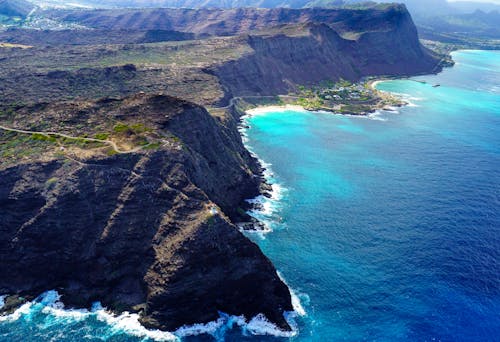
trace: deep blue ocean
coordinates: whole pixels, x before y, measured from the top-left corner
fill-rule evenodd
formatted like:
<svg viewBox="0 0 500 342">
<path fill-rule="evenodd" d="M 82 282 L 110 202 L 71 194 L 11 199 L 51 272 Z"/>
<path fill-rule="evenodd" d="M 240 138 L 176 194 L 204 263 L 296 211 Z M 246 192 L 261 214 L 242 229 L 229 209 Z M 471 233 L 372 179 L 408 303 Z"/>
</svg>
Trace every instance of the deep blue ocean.
<svg viewBox="0 0 500 342">
<path fill-rule="evenodd" d="M 249 127 L 244 133 L 248 147 L 269 165 L 268 178 L 274 184 L 275 198 L 264 202 L 264 211 L 253 213 L 264 220 L 272 231 L 265 234 L 247 233 L 273 262 L 300 302 L 297 306 L 303 315 L 295 319 L 298 332 L 291 338 L 253 335 L 259 329 L 235 328 L 227 330 L 228 322 L 211 333 L 185 339 L 189 341 L 214 340 L 241 341 L 500 341 L 500 52 L 460 51 L 453 54 L 456 65 L 437 75 L 379 83 L 377 89 L 399 94 L 410 102 L 409 106 L 364 117 L 345 116 L 292 110 L 273 110 L 246 118 Z M 134 316 L 114 318 L 99 310 L 90 313 L 60 311 L 53 292 L 44 296 L 45 302 L 31 304 L 13 316 L 0 320 L 0 341 L 138 341 L 169 337 L 164 334 L 146 331 L 137 326 Z"/>
</svg>

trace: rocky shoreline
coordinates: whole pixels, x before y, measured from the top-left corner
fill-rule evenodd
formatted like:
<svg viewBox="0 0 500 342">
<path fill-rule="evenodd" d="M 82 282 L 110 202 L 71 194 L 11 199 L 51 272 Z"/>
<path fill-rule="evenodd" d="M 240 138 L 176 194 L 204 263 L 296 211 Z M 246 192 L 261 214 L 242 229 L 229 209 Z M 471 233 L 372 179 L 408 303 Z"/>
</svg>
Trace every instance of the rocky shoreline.
<svg viewBox="0 0 500 342">
<path fill-rule="evenodd" d="M 61 21 L 76 21 L 97 31 L 7 31 L 3 37 L 13 37 L 13 43 L 30 45 L 31 49 L 1 48 L 0 119 L 0 158 L 0 274 L 0 295 L 8 294 L 2 311 L 8 312 L 48 290 L 56 290 L 67 307 L 88 308 L 97 301 L 113 312 L 136 312 L 145 327 L 170 331 L 186 324 L 211 322 L 219 318 L 219 312 L 250 318 L 262 315 L 285 332 L 291 329 L 283 314 L 293 310 L 290 291 L 259 247 L 243 235 L 239 228 L 263 228 L 246 214 L 250 204 L 244 200 L 261 195 L 270 197 L 270 185 L 265 183 L 263 166 L 244 146 L 237 127 L 241 115 L 230 98 L 269 96 L 291 92 L 301 84 L 313 85 L 326 80 L 358 80 L 368 75 L 410 75 L 439 68 L 438 57 L 422 47 L 410 15 L 403 6 L 395 5 L 375 10 L 351 11 L 322 9 L 292 10 L 177 10 L 50 11 L 45 14 Z M 342 33 L 356 33 L 356 40 L 342 38 Z M 171 27 L 165 28 L 166 18 L 174 18 Z"/>
<path fill-rule="evenodd" d="M 7 294 L 2 312 L 7 313 L 48 290 L 57 289 L 67 307 L 88 308 L 96 301 L 115 313 L 126 311 L 139 313 L 141 323 L 148 328 L 172 331 L 184 325 L 210 322 L 219 318 L 219 312 L 250 318 L 262 314 L 284 332 L 291 329 L 283 314 L 293 310 L 289 289 L 278 276 L 271 262 L 252 241 L 246 238 L 232 222 L 238 221 L 240 204 L 260 193 L 262 170 L 241 143 L 234 118 L 228 117 L 223 121 L 214 120 L 202 107 L 167 96 L 138 95 L 111 102 L 117 109 L 112 111 L 109 103 L 101 101 L 96 104 L 104 115 L 120 115 L 122 120 L 132 121 L 147 118 L 145 125 L 175 138 L 182 148 L 178 149 L 170 145 L 160 146 L 155 150 L 146 150 L 110 156 L 96 152 L 84 158 L 73 159 L 33 160 L 23 164 L 1 167 L 0 203 L 2 208 L 0 251 L 0 273 L 11 276 L 0 279 L 0 294 Z M 61 103 L 57 109 L 67 113 L 66 104 Z M 101 115 L 99 111 L 89 115 Z"/>
</svg>

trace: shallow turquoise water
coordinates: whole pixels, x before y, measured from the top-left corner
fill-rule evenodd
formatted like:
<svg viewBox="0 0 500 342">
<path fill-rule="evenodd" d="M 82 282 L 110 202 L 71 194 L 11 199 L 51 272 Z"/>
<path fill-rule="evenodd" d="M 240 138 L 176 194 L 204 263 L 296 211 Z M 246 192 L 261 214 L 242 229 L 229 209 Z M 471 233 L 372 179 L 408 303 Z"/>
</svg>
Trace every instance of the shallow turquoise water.
<svg viewBox="0 0 500 342">
<path fill-rule="evenodd" d="M 266 202 L 267 212 L 255 214 L 265 220 L 274 231 L 265 235 L 249 234 L 272 260 L 281 274 L 300 299 L 306 315 L 296 319 L 299 331 L 294 341 L 376 340 L 381 341 L 496 341 L 500 335 L 500 52 L 462 51 L 454 54 L 457 65 L 436 76 L 425 76 L 407 80 L 385 82 L 378 85 L 379 89 L 403 94 L 413 105 L 367 118 L 295 111 L 273 112 L 248 118 L 248 144 L 261 159 L 272 165 L 270 178 L 280 190 L 280 199 Z M 99 312 L 64 315 L 42 303 L 28 308 L 19 318 L 0 322 L 0 341 L 33 340 L 78 341 L 82 340 L 135 341 L 156 337 L 135 327 L 133 318 L 113 320 Z M 255 336 L 248 331 L 219 329 L 214 335 L 229 341 L 275 341 L 283 338 Z M 214 340 L 207 334 L 186 340 Z"/>
<path fill-rule="evenodd" d="M 275 180 L 288 190 L 269 218 L 274 230 L 263 239 L 255 238 L 302 300 L 307 316 L 299 321 L 300 333 L 296 340 L 320 341 L 331 340 L 399 340 L 487 341 L 499 340 L 500 330 L 500 52 L 462 51 L 453 55 L 458 65 L 438 75 L 380 83 L 378 89 L 404 94 L 414 105 L 400 109 L 398 113 L 383 113 L 370 119 L 293 111 L 268 113 L 250 118 L 249 143 L 260 158 L 271 164 Z"/>
</svg>

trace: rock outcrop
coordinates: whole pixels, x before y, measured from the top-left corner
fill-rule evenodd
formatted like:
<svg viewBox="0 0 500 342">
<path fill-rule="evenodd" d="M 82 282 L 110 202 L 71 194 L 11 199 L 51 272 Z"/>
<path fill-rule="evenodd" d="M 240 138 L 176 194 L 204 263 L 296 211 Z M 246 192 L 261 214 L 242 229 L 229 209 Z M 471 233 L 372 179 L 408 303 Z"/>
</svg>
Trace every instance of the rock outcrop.
<svg viewBox="0 0 500 342">
<path fill-rule="evenodd" d="M 271 263 L 253 243 L 242 235 L 232 222 L 240 218 L 242 200 L 258 195 L 262 180 L 259 165 L 244 148 L 237 130 L 235 118 L 222 114 L 225 108 L 213 108 L 213 116 L 192 101 L 204 105 L 228 105 L 233 96 L 283 94 L 297 86 L 342 78 L 354 80 L 371 75 L 408 75 L 439 70 L 438 60 L 420 45 L 414 24 L 404 5 L 388 5 L 367 10 L 277 9 L 189 10 L 185 9 L 48 11 L 44 13 L 57 20 L 81 24 L 102 30 L 80 32 L 26 33 L 25 38 L 38 42 L 53 39 L 52 44 L 23 49 L 11 48 L 0 50 L 0 101 L 0 123 L 18 129 L 60 132 L 74 137 L 71 152 L 60 146 L 43 144 L 61 142 L 53 136 L 45 135 L 20 138 L 13 132 L 0 132 L 0 142 L 6 142 L 8 161 L 0 160 L 0 275 L 0 294 L 16 294 L 25 298 L 33 297 L 47 290 L 58 289 L 67 305 L 86 307 L 98 300 L 111 309 L 140 312 L 145 326 L 171 330 L 185 324 L 215 320 L 221 312 L 252 317 L 260 312 L 283 329 L 289 329 L 282 312 L 292 310 L 290 294 Z M 130 137 L 135 145 L 152 133 L 156 143 L 132 153 L 104 152 L 105 146 L 78 150 L 85 137 L 114 135 L 113 127 L 125 135 L 134 124 L 140 128 L 142 136 Z M 146 42 L 181 39 L 204 35 L 235 35 L 239 36 L 154 44 Z M 67 37 L 73 44 L 88 44 L 94 33 L 101 41 L 110 38 L 110 44 L 75 46 L 64 44 Z M 125 29 L 131 29 L 127 37 L 119 35 Z"/>
<path fill-rule="evenodd" d="M 227 93 L 233 96 L 245 96 L 285 94 L 299 85 L 314 85 L 324 81 L 337 80 L 341 78 L 356 81 L 365 76 L 390 75 L 405 76 L 440 71 L 439 60 L 420 44 L 416 29 L 409 15 L 405 12 L 393 18 L 394 22 L 393 29 L 361 33 L 356 40 L 342 38 L 336 31 L 326 24 L 306 24 L 293 30 L 301 34 L 293 35 L 265 34 L 248 36 L 247 43 L 252 48 L 253 52 L 242 57 L 211 69 L 210 72 L 217 76 Z"/>
<path fill-rule="evenodd" d="M 309 8 L 301 9 L 279 8 L 266 9 L 256 8 L 237 8 L 229 9 L 207 8 L 195 9 L 177 8 L 90 10 L 48 10 L 43 14 L 60 22 L 76 23 L 92 28 L 111 30 L 131 29 L 136 30 L 172 30 L 200 34 L 217 35 L 215 36 L 244 34 L 252 31 L 265 30 L 281 25 L 290 24 L 323 23 L 336 28 L 340 33 L 347 32 L 364 32 L 378 30 L 386 30 L 394 27 L 393 17 L 404 15 L 409 15 L 405 6 L 398 4 L 385 5 L 369 7 L 362 9 L 343 9 Z"/>
<path fill-rule="evenodd" d="M 230 118 L 216 119 L 199 106 L 167 96 L 136 95 L 122 100 L 112 99 L 95 103 L 85 114 L 77 111 L 63 121 L 78 125 L 103 114 L 121 122 L 141 122 L 161 134 L 175 138 L 176 143 L 134 153 L 76 157 L 43 158 L 0 168 L 0 273 L 0 294 L 20 295 L 29 298 L 47 290 L 58 289 L 67 305 L 86 308 L 94 301 L 100 301 L 109 308 L 119 312 L 125 310 L 140 312 L 142 322 L 149 327 L 171 330 L 185 324 L 210 321 L 219 317 L 218 311 L 250 318 L 260 313 L 283 329 L 289 329 L 282 312 L 292 310 L 289 290 L 279 278 L 273 266 L 256 245 L 246 238 L 231 222 L 242 200 L 259 193 L 260 178 L 257 163 L 244 148 Z M 37 106 L 29 110 L 46 111 L 45 120 L 60 114 L 47 111 L 47 106 Z M 56 107 L 67 116 L 63 102 Z M 109 106 L 101 112 L 99 106 Z"/>
</svg>

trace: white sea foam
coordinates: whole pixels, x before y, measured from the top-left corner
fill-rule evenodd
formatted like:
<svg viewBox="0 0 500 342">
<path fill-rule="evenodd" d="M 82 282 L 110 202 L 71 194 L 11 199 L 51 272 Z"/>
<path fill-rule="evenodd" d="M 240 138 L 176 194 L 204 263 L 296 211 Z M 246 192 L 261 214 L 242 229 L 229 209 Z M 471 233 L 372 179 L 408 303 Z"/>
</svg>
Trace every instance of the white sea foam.
<svg viewBox="0 0 500 342">
<path fill-rule="evenodd" d="M 281 280 L 289 289 L 291 295 L 292 305 L 293 308 L 295 313 L 300 316 L 306 316 L 306 311 L 303 306 L 300 298 L 296 291 L 290 287 L 286 280 L 282 275 L 280 272 L 277 272 L 278 276 Z M 303 295 L 304 297 L 308 297 L 307 295 Z"/>
<path fill-rule="evenodd" d="M 203 324 L 202 323 L 190 325 L 187 325 L 177 329 L 174 334 L 179 337 L 195 336 L 197 335 L 206 334 L 215 335 L 223 326 L 227 324 L 228 316 L 222 317 L 215 321 Z"/>
<path fill-rule="evenodd" d="M 278 337 L 293 337 L 297 335 L 297 330 L 292 327 L 292 331 L 286 331 L 280 330 L 277 326 L 271 323 L 264 315 L 260 314 L 250 320 L 246 325 L 242 326 L 243 332 L 249 332 L 254 335 L 270 335 Z"/>
<path fill-rule="evenodd" d="M 388 112 L 395 113 L 399 113 L 399 107 L 393 106 L 386 106 L 383 110 Z"/>
<path fill-rule="evenodd" d="M 280 219 L 278 215 L 282 198 L 287 190 L 278 182 L 272 169 L 272 164 L 266 162 L 257 155 L 249 144 L 248 134 L 247 132 L 249 125 L 248 119 L 252 116 L 257 115 L 263 115 L 271 112 L 291 110 L 304 110 L 300 107 L 289 106 L 277 107 L 270 107 L 258 108 L 246 112 L 246 115 L 242 116 L 239 131 L 242 137 L 243 142 L 246 148 L 254 158 L 258 159 L 263 169 L 263 176 L 266 181 L 271 187 L 270 192 L 268 197 L 262 195 L 252 199 L 248 199 L 247 202 L 253 205 L 254 209 L 248 210 L 248 214 L 258 220 L 263 224 L 264 228 L 253 231 L 246 231 L 246 233 L 253 233 L 258 235 L 262 238 L 265 238 L 265 235 L 273 231 L 273 227 L 280 223 Z"/>
<path fill-rule="evenodd" d="M 0 322 L 16 321 L 24 316 L 29 318 L 39 311 L 56 319 L 58 323 L 78 322 L 93 317 L 109 326 L 110 330 L 108 337 L 124 333 L 133 336 L 150 339 L 156 341 L 177 341 L 184 337 L 206 334 L 214 336 L 218 340 L 223 340 L 225 332 L 236 325 L 242 329 L 243 333 L 249 333 L 255 335 L 270 335 L 280 337 L 289 337 L 297 335 L 293 319 L 294 313 L 285 313 L 285 318 L 294 330 L 290 332 L 281 330 L 267 319 L 264 315 L 260 314 L 248 321 L 242 316 L 232 316 L 220 312 L 220 318 L 212 322 L 201 324 L 186 325 L 173 332 L 147 329 L 139 323 L 139 315 L 125 312 L 119 315 L 114 314 L 108 311 L 98 302 L 94 303 L 90 310 L 82 309 L 65 309 L 58 292 L 53 290 L 44 293 L 32 302 L 27 302 L 17 309 L 14 313 L 0 317 Z M 2 302 L 5 296 L 1 297 Z"/>
<path fill-rule="evenodd" d="M 374 112 L 369 114 L 367 117 L 369 119 L 379 121 L 387 121 L 387 119 L 386 118 L 382 116 L 384 111 L 378 110 Z"/>
<path fill-rule="evenodd" d="M 6 297 L 7 296 L 4 295 L 0 296 L 0 309 L 4 307 L 5 303 L 5 299 Z"/>
<path fill-rule="evenodd" d="M 37 312 L 41 312 L 57 319 L 60 323 L 81 321 L 90 317 L 94 316 L 99 320 L 109 325 L 114 333 L 124 333 L 135 336 L 145 338 L 149 338 L 156 341 L 174 341 L 179 339 L 171 333 L 158 330 L 149 330 L 142 326 L 139 321 L 139 315 L 125 312 L 120 315 L 115 315 L 107 311 L 98 303 L 94 304 L 92 310 L 80 309 L 65 309 L 63 304 L 60 300 L 60 296 L 57 291 L 52 290 L 44 293 L 32 302 L 25 303 L 10 315 L 0 316 L 0 321 L 15 321 L 24 316 L 29 317 Z"/>
<path fill-rule="evenodd" d="M 7 315 L 0 316 L 0 322 L 14 321 L 18 320 L 21 316 L 25 315 L 29 315 L 31 310 L 32 304 L 31 302 L 27 303 L 26 303 L 21 306 L 11 314 Z"/>
<path fill-rule="evenodd" d="M 97 315 L 97 319 L 111 326 L 113 331 L 126 333 L 133 336 L 149 338 L 156 341 L 175 341 L 179 339 L 176 336 L 170 332 L 158 330 L 150 330 L 141 325 L 139 321 L 139 315 L 125 312 L 117 316 L 107 311 L 99 305 L 93 307 L 94 309 L 93 313 Z"/>
</svg>

